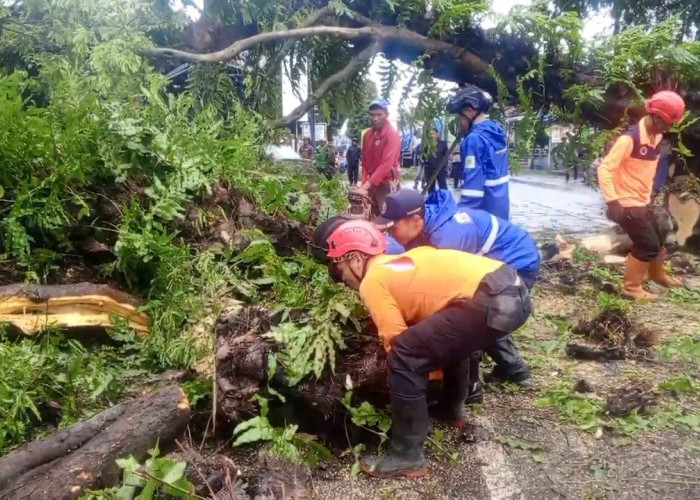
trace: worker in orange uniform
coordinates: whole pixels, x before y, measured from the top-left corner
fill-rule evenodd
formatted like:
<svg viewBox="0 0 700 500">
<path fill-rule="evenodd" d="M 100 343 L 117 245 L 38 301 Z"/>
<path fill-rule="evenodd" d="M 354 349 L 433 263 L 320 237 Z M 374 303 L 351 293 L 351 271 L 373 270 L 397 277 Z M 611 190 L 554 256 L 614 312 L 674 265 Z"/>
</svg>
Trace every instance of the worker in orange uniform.
<svg viewBox="0 0 700 500">
<path fill-rule="evenodd" d="M 642 283 L 647 275 L 655 282 L 666 287 L 683 286 L 682 280 L 667 275 L 664 269 L 666 252 L 657 230 L 653 212 L 650 205 L 653 185 L 661 148 L 662 135 L 670 130 L 673 125 L 682 121 L 686 103 L 677 93 L 670 91 L 660 91 L 647 100 L 645 106 L 648 113 L 642 120 L 631 126 L 619 137 L 610 151 L 603 160 L 598 170 L 599 184 L 608 207 L 607 217 L 621 226 L 633 242 L 633 248 L 626 261 L 623 294 L 631 298 L 652 300 L 658 297 L 644 290 Z"/>
<path fill-rule="evenodd" d="M 428 406 L 426 396 L 429 372 L 442 368 L 446 378 L 453 372 L 459 377 L 466 372 L 471 355 L 521 327 L 530 315 L 531 305 L 528 291 L 515 270 L 502 262 L 456 250 L 442 250 L 427 246 L 419 247 L 400 255 L 386 255 L 387 244 L 385 235 L 372 223 L 362 220 L 352 220 L 339 225 L 328 238 L 328 257 L 332 259 L 345 285 L 359 292 L 378 329 L 378 333 L 388 354 L 388 385 L 391 393 L 392 427 L 391 440 L 388 450 L 373 466 L 363 463 L 363 470 L 374 477 L 421 477 L 427 473 L 423 449 L 428 430 Z M 451 415 L 446 418 L 466 420 L 464 404 L 468 389 L 468 382 L 451 390 Z"/>
<path fill-rule="evenodd" d="M 362 151 L 362 185 L 356 190 L 369 197 L 372 203 L 372 215 L 376 217 L 383 211 L 386 196 L 397 189 L 400 178 L 401 137 L 388 120 L 388 102 L 382 98 L 372 102 L 369 107 L 369 115 L 372 125 L 370 129 L 363 134 L 361 147 Z"/>
</svg>

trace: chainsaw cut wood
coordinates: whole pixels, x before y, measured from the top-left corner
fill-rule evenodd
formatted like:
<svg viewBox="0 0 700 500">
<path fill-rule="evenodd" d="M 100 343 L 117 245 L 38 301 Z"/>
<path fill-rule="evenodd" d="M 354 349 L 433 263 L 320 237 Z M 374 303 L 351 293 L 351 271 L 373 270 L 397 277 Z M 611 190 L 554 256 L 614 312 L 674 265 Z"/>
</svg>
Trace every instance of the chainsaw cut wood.
<svg viewBox="0 0 700 500">
<path fill-rule="evenodd" d="M 113 326 L 112 316 L 117 315 L 125 319 L 138 334 L 145 335 L 149 334 L 150 320 L 148 315 L 138 310 L 139 303 L 137 299 L 108 285 L 82 283 L 73 285 L 32 285 L 14 284 L 0 287 L 0 323 L 10 324 L 27 335 L 33 335 L 49 327 L 70 329 L 74 328 L 95 327 L 108 328 Z"/>
</svg>

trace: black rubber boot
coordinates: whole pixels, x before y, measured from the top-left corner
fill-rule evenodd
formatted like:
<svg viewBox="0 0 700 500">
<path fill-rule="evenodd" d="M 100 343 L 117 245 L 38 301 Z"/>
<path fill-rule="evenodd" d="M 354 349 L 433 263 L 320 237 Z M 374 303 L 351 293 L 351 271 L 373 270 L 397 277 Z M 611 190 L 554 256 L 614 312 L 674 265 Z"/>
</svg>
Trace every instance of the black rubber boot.
<svg viewBox="0 0 700 500">
<path fill-rule="evenodd" d="M 522 358 L 518 353 L 512 341 L 510 336 L 504 336 L 494 344 L 488 347 L 485 351 L 496 363 L 493 371 L 485 376 L 485 382 L 511 382 L 523 385 L 530 379 L 530 373 L 529 369 Z"/>
<path fill-rule="evenodd" d="M 469 360 L 469 384 L 468 395 L 466 399 L 466 405 L 475 405 L 482 404 L 484 398 L 482 386 L 479 377 L 479 368 L 483 353 L 480 352 L 472 354 Z"/>
<path fill-rule="evenodd" d="M 443 387 L 437 403 L 431 410 L 430 415 L 438 420 L 446 422 L 449 425 L 460 429 L 466 427 L 468 417 L 465 407 L 471 385 L 470 380 L 470 369 L 471 359 L 467 359 L 461 363 L 448 368 L 443 369 Z"/>
<path fill-rule="evenodd" d="M 405 399 L 398 397 L 392 397 L 392 436 L 388 450 L 372 467 L 362 464 L 362 470 L 373 477 L 386 478 L 404 477 L 413 478 L 418 478 L 427 474 L 427 464 L 423 452 L 423 446 L 428 430 L 428 410 L 425 398 Z"/>
</svg>

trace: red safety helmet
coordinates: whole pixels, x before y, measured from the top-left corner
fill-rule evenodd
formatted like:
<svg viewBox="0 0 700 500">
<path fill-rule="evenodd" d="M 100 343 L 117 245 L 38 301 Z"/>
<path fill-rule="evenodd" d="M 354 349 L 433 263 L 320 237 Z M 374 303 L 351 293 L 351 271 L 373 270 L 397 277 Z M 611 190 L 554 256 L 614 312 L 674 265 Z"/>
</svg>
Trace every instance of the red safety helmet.
<svg viewBox="0 0 700 500">
<path fill-rule="evenodd" d="M 662 120 L 668 124 L 681 123 L 685 109 L 685 104 L 680 95 L 672 91 L 661 91 L 646 100 L 646 109 L 648 113 L 658 115 Z"/>
<path fill-rule="evenodd" d="M 377 255 L 385 253 L 387 249 L 387 243 L 386 236 L 381 232 L 377 226 L 370 222 L 365 220 L 350 220 L 337 227 L 331 234 L 327 241 L 329 250 L 327 255 L 329 258 L 338 259 L 351 252 L 355 251 L 370 255 Z"/>
</svg>

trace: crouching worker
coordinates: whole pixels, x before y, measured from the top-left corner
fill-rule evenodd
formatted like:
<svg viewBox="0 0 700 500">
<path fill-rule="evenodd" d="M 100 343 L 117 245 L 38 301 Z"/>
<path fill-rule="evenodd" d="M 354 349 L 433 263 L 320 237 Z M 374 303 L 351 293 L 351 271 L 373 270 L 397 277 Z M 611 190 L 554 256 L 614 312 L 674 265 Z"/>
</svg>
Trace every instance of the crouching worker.
<svg viewBox="0 0 700 500">
<path fill-rule="evenodd" d="M 428 432 L 428 408 L 426 396 L 429 380 L 429 372 L 442 369 L 447 380 L 453 372 L 461 381 L 448 391 L 451 399 L 447 405 L 451 418 L 465 419 L 464 403 L 467 393 L 464 365 L 474 352 L 481 350 L 523 325 L 530 314 L 531 306 L 528 291 L 514 269 L 502 263 L 488 258 L 459 251 L 420 247 L 399 255 L 387 255 L 386 237 L 377 226 L 366 221 L 357 220 L 343 223 L 334 230 L 328 239 L 328 257 L 333 260 L 345 285 L 359 292 L 377 327 L 379 335 L 388 354 L 388 385 L 391 396 L 392 424 L 391 441 L 387 452 L 373 465 L 363 464 L 363 470 L 374 477 L 421 477 L 428 472 L 422 448 Z"/>
<path fill-rule="evenodd" d="M 598 170 L 599 184 L 608 207 L 607 214 L 608 218 L 621 226 L 633 242 L 632 252 L 628 255 L 624 272 L 624 295 L 631 298 L 653 300 L 659 297 L 644 290 L 642 284 L 647 275 L 653 281 L 663 286 L 683 286 L 682 280 L 666 275 L 664 264 L 666 258 L 665 239 L 660 233 L 653 211 L 650 205 L 654 179 L 660 155 L 662 135 L 670 130 L 673 124 L 681 123 L 686 105 L 679 95 L 671 91 L 661 91 L 646 101 L 646 110 L 649 114 L 622 134 L 605 157 Z"/>
<path fill-rule="evenodd" d="M 540 253 L 535 241 L 526 230 L 480 209 L 458 208 L 451 193 L 445 190 L 434 192 L 425 201 L 419 191 L 403 190 L 387 197 L 385 210 L 376 222 L 408 250 L 423 245 L 429 245 L 441 249 L 453 249 L 485 256 L 505 263 L 515 269 L 528 290 L 533 286 L 539 271 Z M 484 351 L 497 363 L 492 372 L 484 378 L 488 381 L 524 383 L 530 378 L 530 371 L 509 336 L 502 336 Z M 471 363 L 471 377 L 469 403 L 479 403 L 484 399 L 478 377 L 480 356 L 475 356 Z"/>
</svg>

